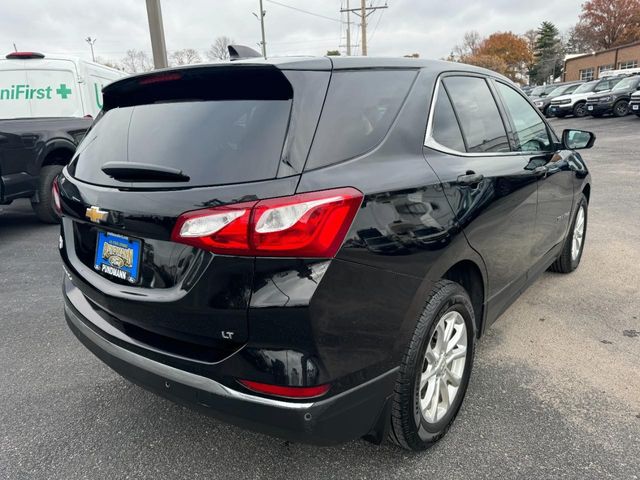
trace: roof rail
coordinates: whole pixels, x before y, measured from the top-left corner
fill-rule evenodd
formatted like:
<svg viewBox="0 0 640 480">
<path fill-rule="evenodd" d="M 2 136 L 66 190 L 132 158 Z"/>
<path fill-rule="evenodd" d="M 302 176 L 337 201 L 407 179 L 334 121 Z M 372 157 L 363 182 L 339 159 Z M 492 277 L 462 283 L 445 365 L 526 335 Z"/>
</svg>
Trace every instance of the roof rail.
<svg viewBox="0 0 640 480">
<path fill-rule="evenodd" d="M 231 61 L 244 59 L 249 58 L 258 58 L 263 56 L 260 53 L 253 49 L 249 47 L 242 45 L 228 45 L 228 49 Z"/>
</svg>

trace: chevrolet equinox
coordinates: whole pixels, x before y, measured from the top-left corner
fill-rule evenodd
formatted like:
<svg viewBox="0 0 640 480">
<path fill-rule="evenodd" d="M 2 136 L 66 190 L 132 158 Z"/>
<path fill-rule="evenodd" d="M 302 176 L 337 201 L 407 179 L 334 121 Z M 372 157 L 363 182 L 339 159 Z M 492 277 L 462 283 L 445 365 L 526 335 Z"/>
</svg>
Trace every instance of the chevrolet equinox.
<svg viewBox="0 0 640 480">
<path fill-rule="evenodd" d="M 52 187 L 55 207 L 62 218 L 60 249 L 66 272 L 63 288 L 66 319 L 71 330 L 88 349 L 122 376 L 152 391 L 237 425 L 298 442 L 327 445 L 362 437 L 379 444 L 386 438 L 406 449 L 420 450 L 431 446 L 447 432 L 459 410 L 469 383 L 477 338 L 545 270 L 568 273 L 578 267 L 584 247 L 591 176 L 576 148 L 589 148 L 596 138 L 589 132 L 566 129 L 559 138 L 527 97 L 510 80 L 484 69 L 436 60 L 327 58 L 252 59 L 155 71 L 118 80 L 104 88 L 103 110 Z"/>
</svg>

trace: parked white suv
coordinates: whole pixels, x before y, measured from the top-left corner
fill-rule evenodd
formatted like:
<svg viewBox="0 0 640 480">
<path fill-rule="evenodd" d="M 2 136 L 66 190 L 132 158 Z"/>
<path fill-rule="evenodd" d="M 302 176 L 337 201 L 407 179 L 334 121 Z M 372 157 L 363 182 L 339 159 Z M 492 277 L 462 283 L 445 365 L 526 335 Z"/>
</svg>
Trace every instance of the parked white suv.
<svg viewBox="0 0 640 480">
<path fill-rule="evenodd" d="M 563 117 L 571 114 L 577 117 L 583 117 L 587 114 L 586 103 L 587 98 L 596 93 L 601 93 L 611 90 L 623 77 L 608 77 L 601 79 L 588 82 L 580 86 L 572 94 L 558 96 L 552 100 L 549 109 L 549 116 Z"/>
</svg>

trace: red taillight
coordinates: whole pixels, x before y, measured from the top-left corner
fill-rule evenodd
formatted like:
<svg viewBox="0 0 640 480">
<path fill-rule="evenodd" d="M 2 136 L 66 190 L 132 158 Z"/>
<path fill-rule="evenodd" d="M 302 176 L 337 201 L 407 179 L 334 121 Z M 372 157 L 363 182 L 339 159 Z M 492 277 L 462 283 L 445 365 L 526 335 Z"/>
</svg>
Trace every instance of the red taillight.
<svg viewBox="0 0 640 480">
<path fill-rule="evenodd" d="M 12 52 L 8 54 L 7 54 L 5 58 L 8 59 L 41 59 L 45 57 L 44 54 L 36 52 Z"/>
<path fill-rule="evenodd" d="M 330 388 L 329 384 L 310 387 L 292 387 L 267 384 L 246 380 L 238 380 L 240 384 L 253 391 L 264 394 L 286 398 L 299 399 L 305 399 L 318 397 L 324 395 Z"/>
<path fill-rule="evenodd" d="M 175 72 L 171 73 L 153 74 L 149 76 L 141 78 L 138 82 L 140 85 L 144 85 L 158 83 L 178 80 L 182 78 L 182 74 Z"/>
<path fill-rule="evenodd" d="M 363 198 L 362 193 L 354 188 L 335 189 L 231 205 L 189 212 L 180 216 L 173 230 L 172 240 L 202 248 L 221 254 L 252 256 L 300 257 L 312 257 L 329 258 L 334 256 L 344 240 Z"/>
<path fill-rule="evenodd" d="M 58 215 L 62 215 L 61 201 L 60 196 L 58 180 L 57 176 L 53 181 L 52 186 L 52 191 L 53 203 L 54 209 Z"/>
</svg>

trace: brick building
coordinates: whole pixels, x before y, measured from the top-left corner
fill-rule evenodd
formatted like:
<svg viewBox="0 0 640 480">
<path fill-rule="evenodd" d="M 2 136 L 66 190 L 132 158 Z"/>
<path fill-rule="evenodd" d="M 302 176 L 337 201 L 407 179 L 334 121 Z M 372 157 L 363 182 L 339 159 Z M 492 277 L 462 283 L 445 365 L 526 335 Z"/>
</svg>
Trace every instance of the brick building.
<svg viewBox="0 0 640 480">
<path fill-rule="evenodd" d="M 575 56 L 565 60 L 565 66 L 563 78 L 565 81 L 584 80 L 586 81 L 599 78 L 601 72 L 611 70 L 635 68 L 640 67 L 640 41 L 633 43 L 597 52 Z"/>
</svg>

